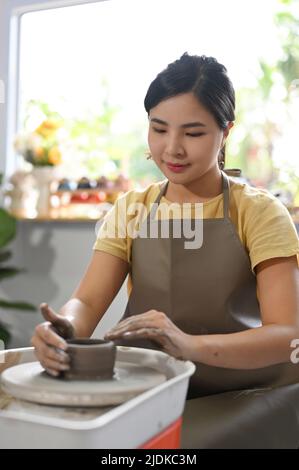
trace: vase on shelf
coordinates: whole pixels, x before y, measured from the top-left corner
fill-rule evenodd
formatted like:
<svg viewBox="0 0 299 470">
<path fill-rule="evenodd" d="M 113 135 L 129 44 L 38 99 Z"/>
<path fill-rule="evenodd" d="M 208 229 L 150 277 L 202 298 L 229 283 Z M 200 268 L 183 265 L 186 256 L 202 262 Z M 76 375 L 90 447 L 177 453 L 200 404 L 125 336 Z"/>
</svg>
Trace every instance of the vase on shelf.
<svg viewBox="0 0 299 470">
<path fill-rule="evenodd" d="M 50 215 L 51 205 L 51 187 L 54 182 L 59 179 L 59 169 L 54 166 L 41 166 L 37 167 L 33 167 L 32 174 L 34 178 L 37 191 L 36 212 L 37 216 L 44 217 Z"/>
</svg>

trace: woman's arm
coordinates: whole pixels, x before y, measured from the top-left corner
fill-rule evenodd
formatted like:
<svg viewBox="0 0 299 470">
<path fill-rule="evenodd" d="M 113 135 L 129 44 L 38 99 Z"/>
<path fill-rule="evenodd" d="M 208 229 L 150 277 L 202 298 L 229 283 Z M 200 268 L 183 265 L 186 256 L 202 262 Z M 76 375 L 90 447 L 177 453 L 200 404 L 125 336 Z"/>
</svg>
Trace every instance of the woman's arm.
<svg viewBox="0 0 299 470">
<path fill-rule="evenodd" d="M 208 335 L 197 337 L 198 343 L 194 350 L 193 360 L 198 360 L 206 364 L 221 367 L 247 369 L 263 367 L 279 363 L 289 362 L 292 349 L 290 345 L 292 340 L 299 337 L 299 272 L 296 256 L 284 258 L 276 258 L 264 261 L 257 265 L 256 270 L 258 291 L 261 313 L 262 323 L 261 327 L 230 334 Z"/>
<path fill-rule="evenodd" d="M 69 356 L 63 351 L 67 351 L 67 342 L 61 337 L 62 331 L 70 333 L 77 337 L 82 337 L 90 336 L 112 301 L 119 290 L 127 274 L 129 266 L 127 262 L 117 257 L 102 251 L 95 251 L 91 261 L 80 283 L 74 292 L 71 298 L 62 308 L 58 315 L 46 304 L 42 304 L 41 308 L 43 315 L 47 321 L 36 326 L 31 342 L 35 349 L 35 353 L 42 366 L 52 375 L 57 376 L 59 372 L 69 369 Z M 59 325 L 60 330 L 55 332 L 52 327 L 53 323 L 56 329 Z"/>
<path fill-rule="evenodd" d="M 143 337 L 152 339 L 158 342 L 166 352 L 180 359 L 186 359 L 218 367 L 241 369 L 253 369 L 290 361 L 290 355 L 293 350 L 290 346 L 291 340 L 299 338 L 299 274 L 296 256 L 270 259 L 259 264 L 256 269 L 258 290 L 262 321 L 261 327 L 230 334 L 204 335 L 189 335 L 177 328 L 165 314 L 154 310 L 126 319 L 106 334 L 106 338 L 115 339 L 124 336 L 132 339 Z"/>
<path fill-rule="evenodd" d="M 90 336 L 117 294 L 121 287 L 128 273 L 129 265 L 127 262 L 120 258 L 105 252 L 95 250 L 91 260 L 82 279 L 69 300 L 61 309 L 59 313 L 70 320 L 75 330 L 75 336 L 86 337 Z"/>
</svg>

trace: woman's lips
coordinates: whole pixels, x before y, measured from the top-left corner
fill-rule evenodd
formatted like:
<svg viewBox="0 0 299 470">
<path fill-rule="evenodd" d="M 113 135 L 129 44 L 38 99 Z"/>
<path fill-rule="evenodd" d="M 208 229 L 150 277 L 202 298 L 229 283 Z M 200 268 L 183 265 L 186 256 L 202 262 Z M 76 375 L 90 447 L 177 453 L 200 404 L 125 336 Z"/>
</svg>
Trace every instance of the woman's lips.
<svg viewBox="0 0 299 470">
<path fill-rule="evenodd" d="M 173 172 L 178 173 L 183 172 L 186 168 L 190 166 L 189 164 L 183 164 L 185 165 L 177 164 L 173 164 L 165 162 L 168 169 Z"/>
</svg>

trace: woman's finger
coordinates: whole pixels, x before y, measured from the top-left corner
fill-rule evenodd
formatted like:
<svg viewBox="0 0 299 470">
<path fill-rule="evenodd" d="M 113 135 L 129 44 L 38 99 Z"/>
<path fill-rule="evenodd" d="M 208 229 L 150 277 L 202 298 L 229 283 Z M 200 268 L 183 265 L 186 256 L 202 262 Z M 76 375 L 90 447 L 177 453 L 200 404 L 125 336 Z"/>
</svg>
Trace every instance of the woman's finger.
<svg viewBox="0 0 299 470">
<path fill-rule="evenodd" d="M 141 338 L 151 339 L 155 340 L 164 345 L 166 342 L 167 335 L 163 329 L 150 326 L 137 327 L 136 329 L 125 330 L 123 331 L 109 333 L 106 335 L 108 339 L 115 339 L 126 338 L 130 339 Z"/>
<path fill-rule="evenodd" d="M 127 331 L 133 331 L 137 330 L 141 328 L 153 328 L 158 327 L 157 323 L 155 320 L 147 319 L 149 320 L 135 319 L 122 325 L 118 325 L 110 330 L 107 334 L 111 334 L 116 335 L 114 334 L 120 335 Z"/>
<path fill-rule="evenodd" d="M 47 303 L 41 303 L 40 305 L 40 309 L 45 320 L 50 322 L 51 323 L 57 320 L 58 317 L 54 310 L 49 307 Z"/>
<path fill-rule="evenodd" d="M 148 338 L 157 338 L 163 340 L 167 337 L 167 335 L 164 330 L 163 330 L 159 328 L 147 327 L 143 327 L 132 331 L 130 331 L 123 333 L 123 336 L 131 337 L 138 336 L 142 336 Z"/>
<path fill-rule="evenodd" d="M 165 336 L 162 332 L 157 329 L 153 328 L 141 328 L 139 329 L 134 331 L 126 332 L 120 336 L 120 338 L 132 340 L 137 339 L 147 339 L 151 340 L 155 342 L 164 349 L 167 347 L 167 340 Z"/>
<path fill-rule="evenodd" d="M 135 315 L 133 315 L 119 322 L 114 328 L 116 328 L 124 326 L 128 324 L 135 323 L 136 321 L 140 321 L 141 322 L 149 320 L 150 321 L 158 321 L 167 318 L 167 316 L 162 312 L 160 312 L 155 310 L 151 310 L 149 311 L 141 314 Z"/>
<path fill-rule="evenodd" d="M 67 345 L 66 341 L 53 331 L 51 327 L 51 324 L 46 322 L 36 326 L 35 331 L 36 335 L 49 345 L 53 346 L 59 349 L 65 350 L 67 349 Z"/>
<path fill-rule="evenodd" d="M 134 340 L 135 339 L 141 339 L 139 338 L 149 339 L 156 342 L 162 347 L 163 351 L 177 358 L 178 359 L 183 360 L 184 356 L 183 352 L 177 341 L 173 338 L 173 334 L 169 331 L 159 328 L 141 328 L 141 329 L 124 333 L 120 336 L 125 339 L 126 338 Z"/>
<path fill-rule="evenodd" d="M 47 373 L 48 373 L 53 376 L 56 377 L 61 374 L 60 373 L 59 371 L 47 368 L 48 369 L 45 369 Z"/>
<path fill-rule="evenodd" d="M 31 343 L 35 348 L 40 357 L 44 358 L 48 358 L 52 360 L 57 361 L 57 363 L 64 363 L 68 364 L 70 361 L 69 355 L 65 352 L 60 349 L 55 348 L 44 343 L 42 339 L 36 336 L 34 338 L 33 336 Z"/>
<path fill-rule="evenodd" d="M 62 364 L 48 358 L 47 358 L 40 361 L 41 364 L 44 369 L 49 370 L 47 369 L 53 370 L 58 372 L 62 371 L 69 370 L 70 366 L 66 364 Z"/>
<path fill-rule="evenodd" d="M 75 335 L 74 328 L 70 321 L 62 316 L 58 314 L 45 303 L 42 303 L 40 306 L 41 311 L 44 318 L 53 325 L 54 328 L 61 337 L 69 339 L 73 338 Z"/>
<path fill-rule="evenodd" d="M 156 311 L 154 315 L 151 311 L 148 313 L 132 316 L 126 319 L 119 323 L 108 332 L 110 333 L 120 333 L 124 331 L 129 331 L 138 329 L 142 327 L 146 327 L 151 328 L 151 327 L 162 328 L 166 324 L 165 319 L 169 321 L 165 315 L 161 312 L 157 312 Z"/>
</svg>

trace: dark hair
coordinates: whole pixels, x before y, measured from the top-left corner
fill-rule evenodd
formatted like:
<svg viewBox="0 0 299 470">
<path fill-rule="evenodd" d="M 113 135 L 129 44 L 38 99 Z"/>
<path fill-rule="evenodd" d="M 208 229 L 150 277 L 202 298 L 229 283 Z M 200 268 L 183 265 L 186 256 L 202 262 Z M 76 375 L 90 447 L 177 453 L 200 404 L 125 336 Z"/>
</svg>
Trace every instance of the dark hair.
<svg viewBox="0 0 299 470">
<path fill-rule="evenodd" d="M 152 108 L 159 104 L 163 100 L 184 93 L 192 92 L 200 102 L 214 117 L 220 129 L 224 130 L 227 126 L 229 121 L 235 121 L 235 93 L 232 83 L 227 74 L 227 69 L 213 57 L 189 55 L 186 51 L 180 58 L 172 63 L 168 64 L 167 68 L 161 71 L 151 83 L 144 100 L 144 107 L 148 114 Z M 219 155 L 218 160 L 220 168 L 224 168 L 225 158 L 225 145 Z"/>
</svg>

